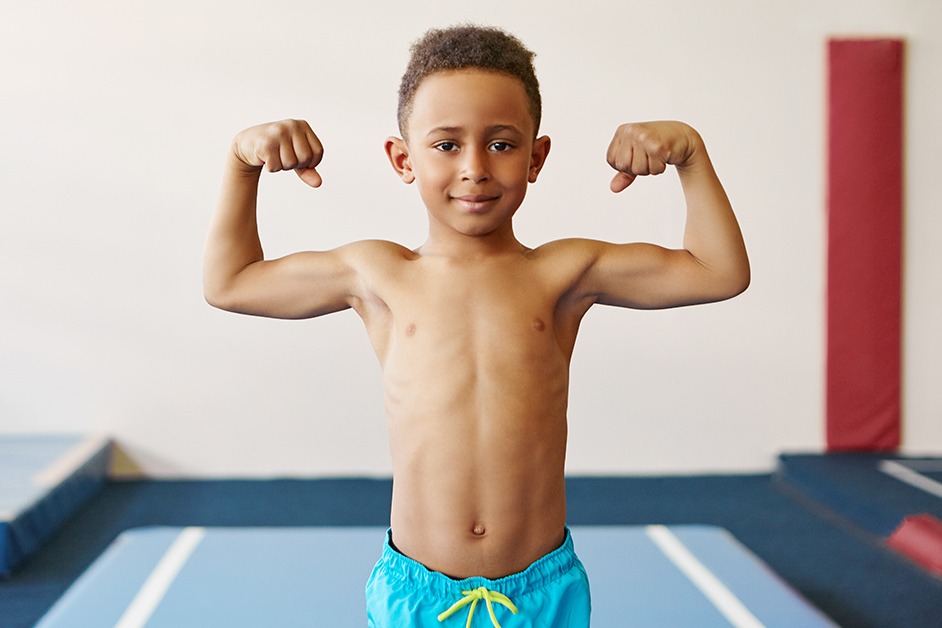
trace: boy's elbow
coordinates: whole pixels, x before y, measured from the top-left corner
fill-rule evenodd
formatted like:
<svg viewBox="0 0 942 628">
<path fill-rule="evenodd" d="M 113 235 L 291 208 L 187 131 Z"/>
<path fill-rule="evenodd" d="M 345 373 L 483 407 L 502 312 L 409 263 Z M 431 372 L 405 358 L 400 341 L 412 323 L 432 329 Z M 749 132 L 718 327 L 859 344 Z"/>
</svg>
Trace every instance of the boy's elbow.
<svg viewBox="0 0 942 628">
<path fill-rule="evenodd" d="M 202 279 L 203 296 L 206 302 L 212 307 L 226 311 L 237 311 L 241 289 L 241 283 L 238 273 L 234 273 L 228 270 L 221 270 L 210 265 L 206 265 L 203 270 Z"/>
<path fill-rule="evenodd" d="M 751 270 L 747 261 L 743 266 L 729 274 L 727 286 L 727 299 L 735 297 L 746 291 L 750 285 L 751 281 Z"/>
<path fill-rule="evenodd" d="M 740 295 L 746 291 L 750 285 L 751 281 L 750 277 L 746 276 L 745 278 L 735 285 L 728 298 L 733 298 Z"/>
<path fill-rule="evenodd" d="M 230 291 L 224 289 L 223 287 L 204 283 L 203 292 L 203 296 L 207 304 L 215 308 L 226 311 L 234 311 L 235 307 Z"/>
<path fill-rule="evenodd" d="M 211 291 L 204 290 L 203 295 L 205 301 L 209 305 L 215 308 L 224 310 L 227 309 L 224 305 L 224 303 L 219 294 Z"/>
<path fill-rule="evenodd" d="M 203 295 L 205 302 L 209 305 L 215 308 L 220 309 L 225 309 L 222 304 L 221 300 L 217 294 L 209 291 L 204 290 Z"/>
<path fill-rule="evenodd" d="M 714 268 L 707 271 L 704 286 L 707 292 L 707 302 L 716 302 L 731 299 L 741 294 L 747 290 L 751 282 L 751 274 L 749 265 L 747 261 L 741 264 L 735 264 L 720 268 Z"/>
</svg>

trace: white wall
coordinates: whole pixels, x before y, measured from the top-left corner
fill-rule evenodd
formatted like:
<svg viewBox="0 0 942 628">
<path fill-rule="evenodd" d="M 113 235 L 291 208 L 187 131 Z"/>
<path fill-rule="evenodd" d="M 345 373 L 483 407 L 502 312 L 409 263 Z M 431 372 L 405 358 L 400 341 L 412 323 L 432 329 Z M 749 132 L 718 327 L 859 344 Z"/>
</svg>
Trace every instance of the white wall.
<svg viewBox="0 0 942 628">
<path fill-rule="evenodd" d="M 555 140 L 550 161 L 519 215 L 518 234 L 528 245 L 570 235 L 678 244 L 684 220 L 676 175 L 640 181 L 622 196 L 610 195 L 604 151 L 617 123 L 638 119 L 680 118 L 700 129 L 741 219 L 753 263 L 754 284 L 744 296 L 727 303 L 667 312 L 637 312 L 599 308 L 587 316 L 573 363 L 569 471 L 577 474 L 765 470 L 780 451 L 823 447 L 825 38 L 843 33 L 907 37 L 907 184 L 905 384 L 906 448 L 913 451 L 942 453 L 942 250 L 936 244 L 942 225 L 936 191 L 942 135 L 942 5 L 934 0 L 649 1 L 619 0 L 549 3 L 541 1 L 275 2 L 166 0 L 159 3 L 42 1 L 6 4 L 0 24 L 0 170 L 3 220 L 0 226 L 0 432 L 88 431 L 112 433 L 142 471 L 159 476 L 241 476 L 388 473 L 379 371 L 358 319 L 349 312 L 301 323 L 256 319 L 213 311 L 200 297 L 201 252 L 229 139 L 243 126 L 281 117 L 307 117 L 325 144 L 324 188 L 312 192 L 290 174 L 263 178 L 262 235 L 271 256 L 376 236 L 415 246 L 424 239 L 424 215 L 416 191 L 396 179 L 382 154 L 382 140 L 394 131 L 395 92 L 410 42 L 428 28 L 467 19 L 506 26 L 537 51 L 545 102 L 544 131 Z"/>
</svg>

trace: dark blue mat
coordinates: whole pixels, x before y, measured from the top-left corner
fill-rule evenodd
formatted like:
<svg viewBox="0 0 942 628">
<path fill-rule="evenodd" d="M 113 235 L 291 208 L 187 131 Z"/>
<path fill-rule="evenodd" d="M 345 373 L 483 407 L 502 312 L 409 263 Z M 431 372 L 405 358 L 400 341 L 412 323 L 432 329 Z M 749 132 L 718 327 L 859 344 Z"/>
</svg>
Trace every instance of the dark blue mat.
<svg viewBox="0 0 942 628">
<path fill-rule="evenodd" d="M 104 484 L 109 463 L 111 445 L 107 438 L 72 435 L 7 435 L 0 437 L 0 576 L 6 575 L 33 553 Z"/>
<path fill-rule="evenodd" d="M 942 460 L 881 454 L 848 454 L 802 455 L 785 454 L 781 456 L 775 478 L 791 490 L 841 518 L 848 524 L 882 539 L 888 537 L 903 521 L 906 516 L 924 513 L 942 519 L 942 497 L 915 486 L 892 474 L 894 469 L 910 475 L 918 482 L 920 476 L 928 487 L 938 482 L 939 473 L 931 470 L 937 465 L 942 469 Z"/>
</svg>

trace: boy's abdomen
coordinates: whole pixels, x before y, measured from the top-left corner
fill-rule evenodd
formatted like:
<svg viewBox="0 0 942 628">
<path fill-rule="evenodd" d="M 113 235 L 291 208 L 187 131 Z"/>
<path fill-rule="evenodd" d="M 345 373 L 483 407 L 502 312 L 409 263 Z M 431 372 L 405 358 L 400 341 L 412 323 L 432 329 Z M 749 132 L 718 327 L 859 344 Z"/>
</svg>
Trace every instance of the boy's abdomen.
<svg viewBox="0 0 942 628">
<path fill-rule="evenodd" d="M 430 568 L 454 577 L 483 576 L 493 578 L 515 573 L 561 544 L 566 520 L 564 472 L 567 433 L 566 412 L 568 374 L 562 361 L 544 359 L 522 374 L 507 372 L 497 359 L 495 367 L 484 375 L 469 361 L 447 364 L 425 374 L 432 382 L 428 388 L 413 380 L 412 385 L 387 391 L 388 426 L 394 478 L 392 518 L 393 540 L 399 550 Z M 387 386 L 392 382 L 387 370 Z"/>
</svg>

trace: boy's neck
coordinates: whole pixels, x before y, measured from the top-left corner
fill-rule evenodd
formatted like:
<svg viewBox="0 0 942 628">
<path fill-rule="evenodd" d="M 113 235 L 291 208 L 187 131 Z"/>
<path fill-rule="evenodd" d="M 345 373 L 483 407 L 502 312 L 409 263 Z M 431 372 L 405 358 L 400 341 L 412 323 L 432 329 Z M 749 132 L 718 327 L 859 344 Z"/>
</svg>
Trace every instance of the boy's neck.
<svg viewBox="0 0 942 628">
<path fill-rule="evenodd" d="M 494 257 L 510 254 L 519 254 L 524 252 L 528 249 L 516 239 L 512 228 L 509 224 L 508 227 L 492 233 L 479 235 L 468 235 L 455 232 L 444 233 L 437 233 L 435 229 L 430 229 L 428 238 L 424 244 L 416 251 L 424 256 L 444 257 L 454 259 L 478 259 Z"/>
</svg>

